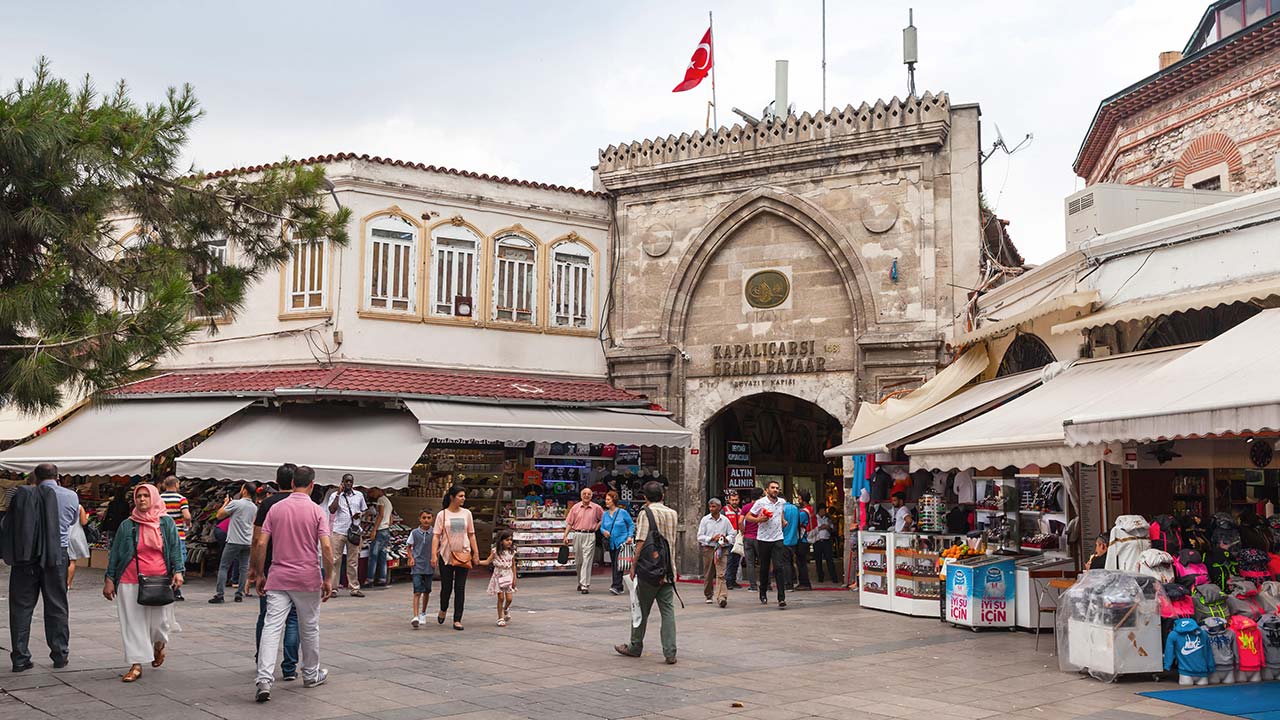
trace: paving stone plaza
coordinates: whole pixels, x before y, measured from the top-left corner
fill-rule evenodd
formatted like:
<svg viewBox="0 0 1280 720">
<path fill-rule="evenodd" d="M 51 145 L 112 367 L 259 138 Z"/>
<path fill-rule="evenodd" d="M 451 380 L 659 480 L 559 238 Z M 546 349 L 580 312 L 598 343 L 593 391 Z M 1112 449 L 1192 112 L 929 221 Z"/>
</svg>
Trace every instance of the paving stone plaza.
<svg viewBox="0 0 1280 720">
<path fill-rule="evenodd" d="M 572 577 L 523 578 L 508 628 L 497 628 L 481 576 L 471 579 L 464 633 L 432 623 L 416 631 L 409 627 L 410 583 L 402 582 L 359 599 L 341 595 L 323 606 L 321 652 L 331 677 L 324 686 L 307 690 L 298 683 L 278 682 L 269 705 L 253 703 L 253 632 L 257 603 L 208 605 L 213 580 L 193 578 L 177 611 L 183 631 L 176 635 L 162 670 L 145 669 L 141 680 L 128 686 L 118 680 L 125 668 L 114 606 L 101 598 L 100 572 L 82 569 L 71 594 L 72 634 L 70 666 L 55 672 L 48 661 L 38 610 L 32 630 L 33 671 L 0 675 L 0 720 L 30 720 L 49 717 L 94 720 L 235 720 L 259 718 L 414 720 L 420 718 L 591 720 L 603 718 L 861 718 L 960 718 L 1083 718 L 1116 720 L 1225 717 L 1141 697 L 1136 692 L 1175 688 L 1175 684 L 1125 681 L 1110 685 L 1058 671 L 1050 637 L 1042 637 L 1038 652 L 1033 634 L 1003 632 L 974 633 L 931 621 L 859 608 L 853 595 L 823 590 L 790 594 L 788 610 L 760 606 L 753 593 L 733 591 L 727 609 L 703 604 L 699 585 L 680 584 L 687 608 L 678 611 L 679 663 L 668 667 L 657 650 L 657 627 L 650 625 L 650 648 L 640 660 L 618 656 L 611 646 L 627 639 L 627 599 L 608 595 L 605 576 L 589 596 L 576 594 Z M 7 571 L 0 571 L 0 587 L 8 587 Z"/>
</svg>

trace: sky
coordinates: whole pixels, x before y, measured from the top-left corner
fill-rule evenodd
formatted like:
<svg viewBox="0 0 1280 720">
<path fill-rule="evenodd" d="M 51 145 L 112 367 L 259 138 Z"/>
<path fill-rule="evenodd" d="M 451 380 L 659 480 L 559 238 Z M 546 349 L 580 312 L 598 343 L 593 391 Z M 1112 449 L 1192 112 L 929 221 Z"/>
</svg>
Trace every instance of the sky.
<svg viewBox="0 0 1280 720">
<path fill-rule="evenodd" d="M 703 129 L 710 85 L 672 94 L 714 11 L 719 122 L 731 125 L 734 105 L 756 115 L 772 99 L 775 59 L 790 60 L 790 99 L 798 112 L 822 109 L 822 0 L 681 2 L 672 0 L 624 3 L 578 0 L 435 2 L 224 1 L 213 3 L 79 1 L 11 4 L 6 8 L 4 42 L 0 44 L 0 85 L 7 89 L 44 55 L 63 78 L 90 76 L 103 89 L 124 78 L 138 101 L 161 100 L 167 87 L 192 83 L 206 113 L 190 137 L 189 159 L 198 169 L 211 170 L 338 152 L 362 153 L 588 188 L 598 149 L 623 142 Z M 979 103 L 987 148 L 998 126 L 1010 148 L 1028 134 L 1034 138 L 1012 157 L 998 151 L 984 165 L 984 192 L 1030 263 L 1042 262 L 1063 251 L 1063 198 L 1083 186 L 1070 167 L 1100 100 L 1157 71 L 1158 52 L 1183 48 L 1208 0 L 826 0 L 827 108 L 907 94 L 900 35 L 912 6 L 919 35 L 918 91 L 949 92 L 953 104 Z"/>
</svg>

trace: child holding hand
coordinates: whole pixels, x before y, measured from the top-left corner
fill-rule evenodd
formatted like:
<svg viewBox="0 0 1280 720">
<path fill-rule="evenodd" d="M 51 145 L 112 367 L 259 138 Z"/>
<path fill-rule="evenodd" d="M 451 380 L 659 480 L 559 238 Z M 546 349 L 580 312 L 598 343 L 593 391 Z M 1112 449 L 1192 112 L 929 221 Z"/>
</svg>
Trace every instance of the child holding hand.
<svg viewBox="0 0 1280 720">
<path fill-rule="evenodd" d="M 492 565 L 493 571 L 487 591 L 489 595 L 497 597 L 497 626 L 506 627 L 510 621 L 509 610 L 516 590 L 515 547 L 513 536 L 510 531 L 502 531 L 497 534 L 489 555 L 486 559 L 479 561 L 480 565 Z"/>
</svg>

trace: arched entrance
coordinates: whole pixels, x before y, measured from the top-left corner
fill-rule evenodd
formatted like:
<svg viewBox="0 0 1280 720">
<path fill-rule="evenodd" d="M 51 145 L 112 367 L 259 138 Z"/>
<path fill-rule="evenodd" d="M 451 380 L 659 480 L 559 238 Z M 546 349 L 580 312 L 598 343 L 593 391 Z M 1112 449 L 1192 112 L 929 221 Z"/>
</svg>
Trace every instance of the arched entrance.
<svg viewBox="0 0 1280 720">
<path fill-rule="evenodd" d="M 703 446 L 707 454 L 704 464 L 703 497 L 723 497 L 730 487 L 763 487 L 770 479 L 782 483 L 784 496 L 793 501 L 804 491 L 810 494 L 814 507 L 827 506 L 837 519 L 842 513 L 844 503 L 838 470 L 842 462 L 823 457 L 824 450 L 841 443 L 841 422 L 812 402 L 787 394 L 767 392 L 741 398 L 724 407 L 704 425 Z M 730 472 L 730 468 L 750 468 L 750 472 Z"/>
</svg>

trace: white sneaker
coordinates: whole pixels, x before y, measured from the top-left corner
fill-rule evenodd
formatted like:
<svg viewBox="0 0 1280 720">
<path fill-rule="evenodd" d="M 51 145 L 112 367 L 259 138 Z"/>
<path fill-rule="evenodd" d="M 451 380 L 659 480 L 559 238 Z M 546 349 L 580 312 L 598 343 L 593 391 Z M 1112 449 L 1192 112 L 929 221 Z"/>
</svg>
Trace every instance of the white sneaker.
<svg viewBox="0 0 1280 720">
<path fill-rule="evenodd" d="M 304 677 L 303 686 L 305 688 L 313 688 L 321 685 L 326 682 L 328 673 L 326 669 L 320 669 L 315 677 L 309 680 Z"/>
<path fill-rule="evenodd" d="M 713 604 L 714 601 L 710 598 L 708 598 L 705 600 L 705 604 Z"/>
<path fill-rule="evenodd" d="M 415 630 L 419 627 L 422 621 L 422 615 L 414 615 L 411 620 L 411 625 Z"/>
</svg>

